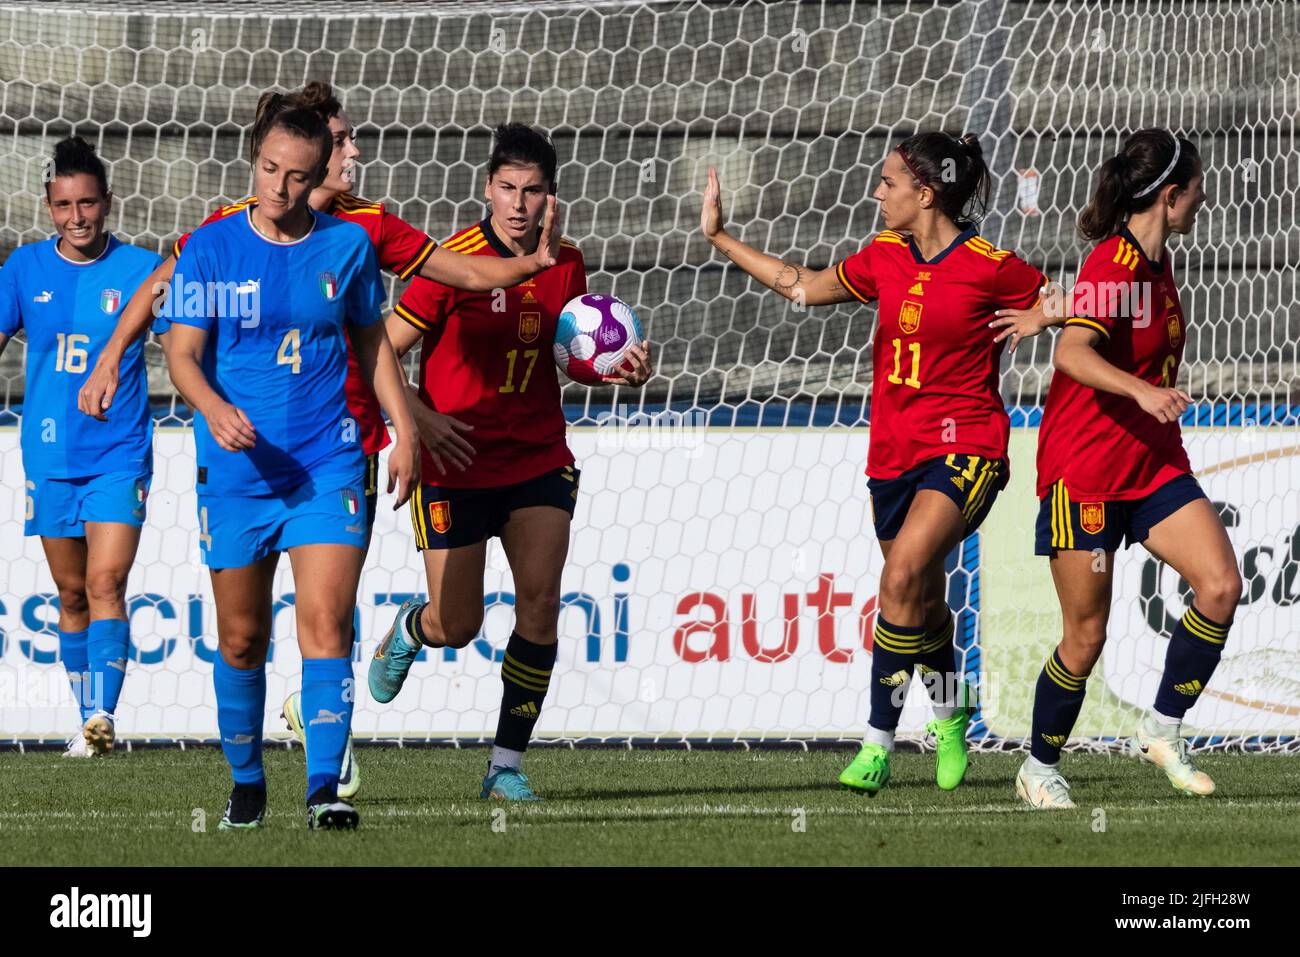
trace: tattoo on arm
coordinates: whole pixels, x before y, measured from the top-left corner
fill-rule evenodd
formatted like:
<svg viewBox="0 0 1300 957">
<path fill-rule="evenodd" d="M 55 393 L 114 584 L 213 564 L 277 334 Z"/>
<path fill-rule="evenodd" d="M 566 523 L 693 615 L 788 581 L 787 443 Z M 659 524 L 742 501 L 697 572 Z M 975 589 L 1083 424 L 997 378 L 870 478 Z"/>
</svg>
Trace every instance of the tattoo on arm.
<svg viewBox="0 0 1300 957">
<path fill-rule="evenodd" d="M 789 262 L 783 260 L 781 269 L 773 281 L 772 288 L 779 293 L 788 294 L 802 284 L 807 271 L 805 266 Z"/>
</svg>

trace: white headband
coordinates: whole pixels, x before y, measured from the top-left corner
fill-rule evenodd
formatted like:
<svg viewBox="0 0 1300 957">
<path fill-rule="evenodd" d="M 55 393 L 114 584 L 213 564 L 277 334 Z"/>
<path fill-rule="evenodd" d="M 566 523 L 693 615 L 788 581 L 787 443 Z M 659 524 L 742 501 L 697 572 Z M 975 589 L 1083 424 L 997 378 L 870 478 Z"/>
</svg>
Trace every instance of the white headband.
<svg viewBox="0 0 1300 957">
<path fill-rule="evenodd" d="M 1173 159 L 1169 165 L 1153 182 L 1143 189 L 1135 194 L 1133 198 L 1139 198 L 1151 192 L 1158 187 L 1173 170 L 1179 161 L 1181 149 L 1181 144 L 1177 136 L 1171 135 L 1174 139 L 1175 147 Z"/>
</svg>

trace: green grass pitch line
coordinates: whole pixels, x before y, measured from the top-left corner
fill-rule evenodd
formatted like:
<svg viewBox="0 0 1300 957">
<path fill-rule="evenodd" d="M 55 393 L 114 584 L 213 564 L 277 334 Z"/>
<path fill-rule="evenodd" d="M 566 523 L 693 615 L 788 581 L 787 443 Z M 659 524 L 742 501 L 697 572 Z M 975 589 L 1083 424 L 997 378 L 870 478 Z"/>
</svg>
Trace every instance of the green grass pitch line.
<svg viewBox="0 0 1300 957">
<path fill-rule="evenodd" d="M 56 753 L 0 756 L 0 859 L 11 865 L 600 865 L 829 864 L 852 865 L 967 865 L 1076 864 L 1121 866 L 1297 864 L 1293 826 L 1300 808 L 1300 756 L 1223 753 L 1197 758 L 1220 786 L 1216 796 L 1199 800 L 1175 793 L 1158 770 L 1117 755 L 1067 754 L 1063 765 L 1078 811 L 1043 813 L 1023 811 L 1012 790 L 1021 754 L 975 754 L 964 786 L 948 794 L 935 788 L 931 754 L 897 754 L 891 784 L 874 800 L 841 790 L 834 780 L 853 752 L 667 752 L 542 750 L 529 755 L 526 771 L 545 802 L 524 806 L 479 800 L 486 750 L 362 749 L 361 828 L 353 834 L 310 833 L 303 818 L 305 774 L 301 751 L 267 751 L 270 804 L 264 829 L 252 834 L 217 830 L 230 785 L 225 761 L 216 749 L 143 751 L 94 760 L 66 760 Z"/>
</svg>

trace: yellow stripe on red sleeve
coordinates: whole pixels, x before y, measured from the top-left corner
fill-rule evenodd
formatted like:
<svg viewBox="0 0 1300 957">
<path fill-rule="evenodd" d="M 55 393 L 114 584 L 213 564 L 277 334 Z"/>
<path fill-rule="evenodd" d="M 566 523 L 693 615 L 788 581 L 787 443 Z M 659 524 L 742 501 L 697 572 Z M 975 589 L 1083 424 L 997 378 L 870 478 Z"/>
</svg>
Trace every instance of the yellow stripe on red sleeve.
<svg viewBox="0 0 1300 957">
<path fill-rule="evenodd" d="M 408 279 L 420 269 L 437 245 L 432 239 L 427 239 L 412 259 L 396 273 L 398 278 L 404 281 Z"/>
<path fill-rule="evenodd" d="M 1083 326 L 1097 332 L 1104 338 L 1109 339 L 1110 335 L 1109 331 L 1101 324 L 1092 319 L 1084 317 L 1070 317 L 1064 324 L 1066 327 L 1074 325 Z"/>
<path fill-rule="evenodd" d="M 467 246 L 479 241 L 485 241 L 483 234 L 479 228 L 475 226 L 464 232 L 451 238 L 443 244 L 446 249 L 459 252 L 465 250 Z"/>
<path fill-rule="evenodd" d="M 395 306 L 394 311 L 397 315 L 422 332 L 426 332 L 430 331 L 432 323 L 415 313 L 401 302 Z"/>
<path fill-rule="evenodd" d="M 869 304 L 870 300 L 861 294 L 854 286 L 848 278 L 844 269 L 844 263 L 842 262 L 836 266 L 837 275 L 840 281 L 845 288 L 860 301 L 865 304 Z"/>
</svg>

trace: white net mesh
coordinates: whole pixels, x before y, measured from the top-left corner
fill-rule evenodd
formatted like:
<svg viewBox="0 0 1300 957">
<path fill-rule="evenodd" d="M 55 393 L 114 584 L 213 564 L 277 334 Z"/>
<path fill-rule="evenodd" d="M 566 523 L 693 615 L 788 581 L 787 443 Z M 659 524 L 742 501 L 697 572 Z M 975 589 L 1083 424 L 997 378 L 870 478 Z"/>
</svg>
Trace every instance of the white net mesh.
<svg viewBox="0 0 1300 957">
<path fill-rule="evenodd" d="M 1296 424 L 1300 161 L 1294 148 L 1300 13 L 1293 3 L 806 2 L 802 3 L 199 3 L 172 10 L 146 3 L 0 6 L 0 249 L 47 237 L 40 173 L 56 139 L 79 132 L 109 160 L 118 236 L 159 251 L 250 184 L 245 135 L 260 91 L 330 80 L 361 135 L 360 191 L 438 238 L 482 216 L 481 183 L 491 127 L 507 119 L 546 127 L 558 143 L 568 234 L 584 250 L 592 289 L 614 293 L 637 308 L 656 346 L 659 374 L 642 395 L 568 385 L 565 393 L 584 485 L 566 577 L 560 662 L 538 733 L 549 738 L 853 738 L 865 723 L 869 658 L 862 645 L 882 561 L 870 534 L 863 477 L 873 311 L 851 306 L 800 312 L 713 258 L 696 228 L 705 167 L 718 165 L 731 222 L 748 243 L 822 268 L 856 251 L 879 226 L 869 194 L 889 144 L 919 128 L 979 133 L 996 182 L 984 235 L 1068 283 L 1087 249 L 1073 230 L 1096 168 L 1126 132 L 1150 125 L 1177 129 L 1200 144 L 1211 205 L 1175 248 L 1189 328 L 1183 384 L 1199 402 L 1187 444 L 1209 492 L 1229 516 L 1248 586 L 1224 666 L 1188 725 L 1217 741 L 1286 740 L 1300 729 L 1300 514 Z M 1050 335 L 1025 343 L 1003 369 L 1003 398 L 1020 411 L 1012 449 L 1015 478 L 980 535 L 953 564 L 952 587 L 969 674 L 986 688 L 984 728 L 999 740 L 1024 738 L 1034 677 L 1060 630 L 1044 561 L 1032 558 L 1034 424 L 1050 375 Z M 130 586 L 139 659 L 128 679 L 121 728 L 142 737 L 210 737 L 216 731 L 209 671 L 214 621 L 196 544 L 190 438 L 153 344 L 149 375 L 161 428 L 150 520 Z M 52 657 L 50 582 L 37 541 L 20 539 L 22 472 L 15 431 L 3 434 L 5 561 L 0 738 L 54 737 L 72 727 L 71 699 Z M 484 639 L 455 657 L 418 663 L 410 686 L 390 708 L 358 702 L 358 735 L 490 738 L 500 690 L 491 658 L 509 633 L 510 574 L 493 549 Z M 1151 695 L 1168 633 L 1187 600 L 1173 574 L 1135 551 L 1121 558 L 1112 634 L 1078 731 L 1095 740 L 1123 733 Z M 367 653 L 404 595 L 425 590 L 406 520 L 382 509 L 358 609 Z M 278 615 L 267 723 L 299 676 L 291 614 Z M 22 341 L 0 363 L 10 426 L 22 408 Z M 903 726 L 917 732 L 927 710 L 915 688 Z M 293 594 L 286 561 L 276 593 Z"/>
</svg>

